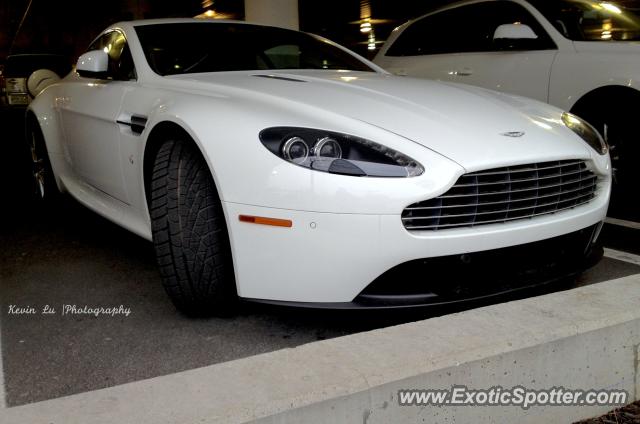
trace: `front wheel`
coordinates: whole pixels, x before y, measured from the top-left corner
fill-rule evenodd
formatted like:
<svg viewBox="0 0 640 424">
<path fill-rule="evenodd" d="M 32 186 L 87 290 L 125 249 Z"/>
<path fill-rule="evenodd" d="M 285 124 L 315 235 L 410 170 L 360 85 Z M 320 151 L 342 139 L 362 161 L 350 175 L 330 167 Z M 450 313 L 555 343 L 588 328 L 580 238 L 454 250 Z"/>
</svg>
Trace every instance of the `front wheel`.
<svg viewBox="0 0 640 424">
<path fill-rule="evenodd" d="M 229 238 L 221 203 L 210 171 L 203 157 L 193 144 L 184 140 L 177 139 L 164 142 L 160 147 L 153 164 L 151 188 L 150 211 L 154 246 L 165 289 L 177 309 L 190 316 L 229 315 L 236 303 L 237 298 Z"/>
</svg>

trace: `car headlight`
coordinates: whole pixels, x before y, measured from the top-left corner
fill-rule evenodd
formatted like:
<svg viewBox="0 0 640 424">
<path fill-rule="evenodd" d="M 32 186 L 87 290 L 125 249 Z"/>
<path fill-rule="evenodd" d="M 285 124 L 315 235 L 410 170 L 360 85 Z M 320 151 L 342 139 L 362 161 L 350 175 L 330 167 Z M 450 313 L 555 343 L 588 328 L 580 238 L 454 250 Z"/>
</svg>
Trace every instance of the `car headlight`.
<svg viewBox="0 0 640 424">
<path fill-rule="evenodd" d="M 289 127 L 275 127 L 266 129 L 260 132 L 259 137 L 263 145 L 274 154 L 287 161 L 306 168 L 318 171 L 344 175 L 372 177 L 412 177 L 421 175 L 425 170 L 418 162 L 403 154 L 380 144 L 354 136 L 316 129 Z"/>
<path fill-rule="evenodd" d="M 604 155 L 610 150 L 606 142 L 595 128 L 584 120 L 570 113 L 564 112 L 562 115 L 562 120 L 565 125 L 578 135 L 588 144 L 601 155 Z"/>
</svg>

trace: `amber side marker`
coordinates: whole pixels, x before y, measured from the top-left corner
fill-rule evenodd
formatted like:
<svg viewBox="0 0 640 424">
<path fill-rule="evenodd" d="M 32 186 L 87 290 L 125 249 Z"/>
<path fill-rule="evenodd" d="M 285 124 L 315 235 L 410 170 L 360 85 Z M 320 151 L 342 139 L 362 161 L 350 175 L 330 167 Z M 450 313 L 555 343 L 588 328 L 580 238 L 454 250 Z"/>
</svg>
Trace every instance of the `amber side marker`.
<svg viewBox="0 0 640 424">
<path fill-rule="evenodd" d="M 242 222 L 264 225 L 283 227 L 287 227 L 288 228 L 292 227 L 292 221 L 290 220 L 281 219 L 265 217 L 244 215 L 239 215 L 239 220 Z"/>
</svg>

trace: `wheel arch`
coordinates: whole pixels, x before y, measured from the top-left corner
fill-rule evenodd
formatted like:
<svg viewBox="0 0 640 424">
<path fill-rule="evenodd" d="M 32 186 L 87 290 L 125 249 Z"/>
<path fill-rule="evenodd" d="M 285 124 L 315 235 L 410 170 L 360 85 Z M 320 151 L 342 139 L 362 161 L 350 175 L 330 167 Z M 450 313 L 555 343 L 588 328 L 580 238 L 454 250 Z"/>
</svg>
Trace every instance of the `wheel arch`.
<svg viewBox="0 0 640 424">
<path fill-rule="evenodd" d="M 193 139 L 182 126 L 172 121 L 166 120 L 155 124 L 149 133 L 144 148 L 142 168 L 142 175 L 145 199 L 146 206 L 149 206 L 150 199 L 151 179 L 153 168 L 153 162 L 163 142 L 169 139 L 173 136 L 187 136 L 188 141 Z"/>
<path fill-rule="evenodd" d="M 55 154 L 62 154 L 64 150 L 62 142 L 62 131 L 55 105 L 56 100 L 55 97 L 59 91 L 59 83 L 48 87 L 37 97 L 29 104 L 25 113 L 25 131 L 27 125 L 31 123 L 28 119 L 33 119 L 37 122 L 44 137 L 48 152 Z"/>
<path fill-rule="evenodd" d="M 636 169 L 636 163 L 640 156 L 640 144 L 637 139 L 635 127 L 635 119 L 638 114 L 637 108 L 640 103 L 640 90 L 632 87 L 617 85 L 598 87 L 583 96 L 571 107 L 571 112 L 583 118 L 600 131 L 609 144 L 609 152 L 613 177 L 612 195 L 609 210 L 615 216 L 625 216 L 629 213 L 633 214 L 632 201 L 626 200 L 633 198 L 633 193 L 637 190 L 638 180 Z"/>
<path fill-rule="evenodd" d="M 190 143 L 197 149 L 207 163 L 217 191 L 220 197 L 220 191 L 217 179 L 210 160 L 205 153 L 201 145 L 195 136 L 184 123 L 179 123 L 169 119 L 165 119 L 154 124 L 148 135 L 143 152 L 142 175 L 145 199 L 146 206 L 149 206 L 150 197 L 151 181 L 154 159 L 160 148 L 162 143 L 174 137 L 179 137 L 182 141 Z"/>
<path fill-rule="evenodd" d="M 577 115 L 592 113 L 604 110 L 611 110 L 612 104 L 611 98 L 616 99 L 616 104 L 622 103 L 623 108 L 633 104 L 640 105 L 640 90 L 632 87 L 617 85 L 609 85 L 599 87 L 588 92 L 579 98 L 573 105 L 569 111 Z"/>
<path fill-rule="evenodd" d="M 24 124 L 23 132 L 25 136 L 25 140 L 29 133 L 29 129 L 31 125 L 38 125 L 38 128 L 42 131 L 39 121 L 34 111 L 30 109 L 27 109 L 25 113 L 25 126 Z"/>
<path fill-rule="evenodd" d="M 66 189 L 59 176 L 65 165 L 63 157 L 63 148 L 61 138 L 59 122 L 56 114 L 48 109 L 40 108 L 34 108 L 30 105 L 26 110 L 25 115 L 23 133 L 24 138 L 23 143 L 28 143 L 29 132 L 30 126 L 34 126 L 39 130 L 44 142 L 48 158 L 52 169 L 55 182 L 60 192 L 66 192 Z"/>
</svg>

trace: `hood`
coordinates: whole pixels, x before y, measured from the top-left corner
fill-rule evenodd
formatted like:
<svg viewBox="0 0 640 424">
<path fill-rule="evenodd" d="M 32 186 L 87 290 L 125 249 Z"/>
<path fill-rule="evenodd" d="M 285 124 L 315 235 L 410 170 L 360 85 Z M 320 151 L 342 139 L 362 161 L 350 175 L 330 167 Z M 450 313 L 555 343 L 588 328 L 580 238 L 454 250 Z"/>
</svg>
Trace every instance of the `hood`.
<svg viewBox="0 0 640 424">
<path fill-rule="evenodd" d="M 190 80 L 200 89 L 232 95 L 235 87 L 240 92 L 266 95 L 278 98 L 281 108 L 294 108 L 301 103 L 372 125 L 406 138 L 453 160 L 469 171 L 481 169 L 489 164 L 500 166 L 566 158 L 589 158 L 589 151 L 584 143 L 560 122 L 561 111 L 544 103 L 469 86 L 402 77 L 379 73 L 322 71 L 257 71 L 180 75 L 170 79 Z M 514 138 L 515 133 L 525 133 Z"/>
</svg>

